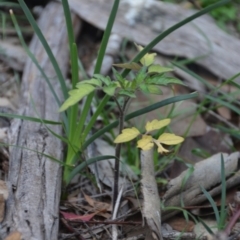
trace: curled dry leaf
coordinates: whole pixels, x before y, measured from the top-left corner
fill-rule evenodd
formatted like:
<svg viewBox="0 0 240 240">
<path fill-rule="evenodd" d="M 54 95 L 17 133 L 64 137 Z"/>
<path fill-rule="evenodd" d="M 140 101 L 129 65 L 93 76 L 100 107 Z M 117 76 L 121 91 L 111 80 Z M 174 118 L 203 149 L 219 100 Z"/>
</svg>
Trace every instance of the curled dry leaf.
<svg viewBox="0 0 240 240">
<path fill-rule="evenodd" d="M 4 240 L 21 240 L 22 238 L 22 234 L 20 232 L 16 231 L 13 232 L 7 236 Z"/>
<path fill-rule="evenodd" d="M 1 180 L 0 181 L 0 222 L 2 222 L 4 217 L 5 209 L 5 201 L 8 197 L 8 190 L 5 182 Z"/>
<path fill-rule="evenodd" d="M 104 202 L 101 202 L 94 200 L 88 195 L 83 192 L 83 193 L 85 199 L 88 203 L 88 204 L 94 208 L 94 210 L 102 211 L 103 212 L 107 211 L 111 212 L 112 210 L 112 205 Z"/>
</svg>

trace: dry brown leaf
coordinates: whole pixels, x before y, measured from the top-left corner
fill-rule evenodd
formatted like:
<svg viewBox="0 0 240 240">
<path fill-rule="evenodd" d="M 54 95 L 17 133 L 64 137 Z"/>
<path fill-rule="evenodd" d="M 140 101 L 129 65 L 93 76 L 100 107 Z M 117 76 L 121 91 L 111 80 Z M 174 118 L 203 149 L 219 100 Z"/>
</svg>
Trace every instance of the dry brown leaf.
<svg viewBox="0 0 240 240">
<path fill-rule="evenodd" d="M 198 137 L 195 138 L 195 141 L 201 146 L 199 147 L 212 154 L 216 154 L 214 153 L 222 152 L 231 153 L 232 151 L 231 147 L 229 147 L 233 144 L 231 139 L 228 134 L 221 132 L 217 129 L 211 128 L 209 126 L 207 133 L 202 136 Z"/>
<path fill-rule="evenodd" d="M 142 207 L 143 202 L 142 199 L 135 198 L 131 197 L 125 197 L 125 199 L 127 199 L 133 206 L 132 205 L 132 210 L 141 209 Z"/>
<path fill-rule="evenodd" d="M 223 117 L 228 120 L 232 119 L 231 118 L 231 110 L 229 108 L 225 107 L 219 107 L 218 109 L 217 107 L 217 112 Z"/>
<path fill-rule="evenodd" d="M 107 212 L 98 211 L 96 214 L 97 216 L 101 216 L 105 218 L 106 219 L 110 219 L 111 218 L 111 214 Z M 90 206 L 86 206 L 82 205 L 81 208 L 89 212 L 93 212 L 95 210 Z"/>
<path fill-rule="evenodd" d="M 5 210 L 5 201 L 8 197 L 8 191 L 6 183 L 4 181 L 0 180 L 0 222 L 2 222 L 4 218 Z"/>
<path fill-rule="evenodd" d="M 172 220 L 167 221 L 167 222 L 173 229 L 174 230 L 181 232 L 192 232 L 194 228 L 195 225 L 193 221 L 187 221 L 183 218 L 178 217 L 174 218 L 170 219 Z"/>
<path fill-rule="evenodd" d="M 15 108 L 10 101 L 6 98 L 0 97 L 0 107 L 2 107 L 7 108 L 11 110 L 15 110 Z"/>
<path fill-rule="evenodd" d="M 0 194 L 0 222 L 2 222 L 4 218 L 5 212 L 5 200 L 3 194 Z"/>
<path fill-rule="evenodd" d="M 7 236 L 4 240 L 21 240 L 22 238 L 22 234 L 20 232 L 16 231 L 13 232 Z"/>
<path fill-rule="evenodd" d="M 3 143 L 7 142 L 7 134 L 8 128 L 7 127 L 1 128 L 0 126 L 0 142 L 5 142 Z"/>
<path fill-rule="evenodd" d="M 112 205 L 108 203 L 102 202 L 101 202 L 94 200 L 88 195 L 83 192 L 84 197 L 85 199 L 88 203 L 88 204 L 94 208 L 94 210 L 103 211 L 101 212 L 107 211 L 111 212 L 112 210 Z"/>
<path fill-rule="evenodd" d="M 5 181 L 0 180 L 0 194 L 2 194 L 5 200 L 8 198 L 8 189 Z"/>
</svg>

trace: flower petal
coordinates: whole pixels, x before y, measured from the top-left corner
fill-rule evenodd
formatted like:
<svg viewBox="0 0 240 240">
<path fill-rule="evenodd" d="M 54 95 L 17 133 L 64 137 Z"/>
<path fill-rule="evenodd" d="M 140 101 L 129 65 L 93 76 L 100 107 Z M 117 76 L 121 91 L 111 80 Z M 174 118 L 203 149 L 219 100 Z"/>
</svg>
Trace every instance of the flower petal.
<svg viewBox="0 0 240 240">
<path fill-rule="evenodd" d="M 169 125 L 169 124 L 171 121 L 171 119 L 164 119 L 159 121 L 155 119 L 156 120 L 150 121 L 152 122 L 147 122 L 147 123 L 145 127 L 147 132 L 148 132 L 160 129 L 168 125 Z"/>
<path fill-rule="evenodd" d="M 176 134 L 167 133 L 163 133 L 158 139 L 159 142 L 163 144 L 170 145 L 176 145 L 184 141 L 184 138 L 183 138 L 179 136 L 174 135 Z"/>
<path fill-rule="evenodd" d="M 117 137 L 114 141 L 114 143 L 121 143 L 130 141 L 135 138 L 140 134 L 139 130 L 134 127 L 132 128 L 128 128 L 121 131 L 123 132 L 119 135 Z"/>
<path fill-rule="evenodd" d="M 142 149 L 143 150 L 148 150 L 152 148 L 154 146 L 152 137 L 148 135 L 144 135 L 143 134 L 142 139 L 140 139 L 137 143 L 137 147 Z"/>
</svg>

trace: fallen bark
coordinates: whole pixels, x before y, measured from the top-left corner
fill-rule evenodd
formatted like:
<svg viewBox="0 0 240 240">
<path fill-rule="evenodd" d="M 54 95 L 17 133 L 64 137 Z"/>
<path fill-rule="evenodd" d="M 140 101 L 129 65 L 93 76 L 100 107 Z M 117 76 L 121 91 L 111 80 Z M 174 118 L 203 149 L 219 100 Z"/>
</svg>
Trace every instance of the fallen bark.
<svg viewBox="0 0 240 240">
<path fill-rule="evenodd" d="M 235 75 L 240 67 L 239 55 L 237 49 L 240 49 L 240 44 L 239 39 L 226 33 L 219 28 L 210 16 L 205 15 L 185 25 L 172 33 L 153 48 L 160 53 L 172 56 L 179 56 L 194 60 L 199 64 L 220 78 L 227 79 Z M 196 12 L 196 11 L 184 8 L 178 5 L 166 3 L 159 1 L 148 0 L 146 1 L 136 1 L 124 0 L 120 6 L 112 32 L 142 45 L 147 45 L 159 34 L 175 24 Z M 81 17 L 82 19 L 99 28 L 105 30 L 112 5 L 112 1 L 110 5 L 108 0 L 103 0 L 99 1 L 91 0 L 69 0 L 69 4 L 73 11 Z M 240 82 L 239 76 L 236 81 Z"/>
<path fill-rule="evenodd" d="M 14 231 L 19 231 L 22 235 L 23 239 L 32 240 L 53 240 L 58 239 L 58 232 L 59 218 L 58 214 L 61 189 L 61 165 L 47 158 L 42 154 L 47 154 L 61 161 L 63 156 L 63 146 L 61 140 L 52 135 L 43 124 L 20 120 L 15 119 L 11 126 L 9 136 L 10 143 L 17 147 L 10 147 L 10 156 L 8 185 L 9 189 L 9 197 L 7 201 L 7 209 L 5 219 L 2 225 L 1 234 L 3 237 Z M 55 121 L 60 121 L 60 117 L 58 113 L 58 106 L 48 86 L 43 77 L 30 58 L 28 59 L 24 69 L 22 80 L 20 113 L 24 115 Z M 39 25 L 55 57 L 64 76 L 67 74 L 69 60 L 68 41 L 63 10 L 61 4 L 52 2 L 47 5 L 39 19 Z M 38 61 L 43 70 L 49 78 L 58 97 L 62 102 L 63 98 L 59 83 L 51 63 L 44 49 L 37 36 L 35 34 L 30 45 L 30 49 Z M 57 134 L 61 136 L 62 130 L 61 125 L 48 125 L 49 128 Z M 79 30 L 80 23 L 78 19 L 74 16 L 74 26 Z"/>
<path fill-rule="evenodd" d="M 148 238 L 150 239 L 163 240 L 161 229 L 161 219 L 160 202 L 160 198 L 158 192 L 156 180 L 154 174 L 153 150 L 154 149 L 149 149 L 151 150 L 141 151 L 141 176 L 142 174 L 141 184 L 142 192 L 144 201 L 143 206 L 142 214 L 149 228 L 149 234 Z"/>
<path fill-rule="evenodd" d="M 202 191 L 201 186 L 208 191 L 211 196 L 213 197 L 221 193 L 222 189 L 221 168 L 221 152 L 195 164 L 193 173 L 189 176 L 185 184 L 183 184 L 188 173 L 188 170 L 186 170 L 177 177 L 173 179 L 169 182 L 167 186 L 168 190 L 163 197 L 164 206 L 169 208 L 174 207 L 182 207 L 182 203 L 184 203 L 184 206 L 195 206 L 202 203 L 202 202 L 206 201 L 206 197 Z M 239 152 L 235 152 L 231 154 L 222 153 L 224 161 L 225 171 L 226 185 L 226 189 L 239 185 L 240 181 L 239 171 L 239 159 L 240 155 Z M 162 212 L 162 216 L 163 222 L 180 211 L 168 210 L 164 209 Z"/>
</svg>

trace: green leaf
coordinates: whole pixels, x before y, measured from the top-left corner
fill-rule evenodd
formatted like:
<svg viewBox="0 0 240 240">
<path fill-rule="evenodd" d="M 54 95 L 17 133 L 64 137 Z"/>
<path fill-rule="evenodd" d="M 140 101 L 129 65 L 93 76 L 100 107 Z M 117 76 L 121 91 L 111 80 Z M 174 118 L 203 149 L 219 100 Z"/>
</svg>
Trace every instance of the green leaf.
<svg viewBox="0 0 240 240">
<path fill-rule="evenodd" d="M 145 79 L 147 75 L 146 72 L 147 67 L 146 69 L 146 67 L 142 67 L 140 71 L 138 72 L 136 77 L 133 81 L 133 84 L 136 85 L 141 84 Z"/>
<path fill-rule="evenodd" d="M 120 133 L 114 141 L 114 143 L 121 143 L 130 141 L 137 137 L 140 133 L 138 129 L 134 127 L 131 128 L 123 129 L 121 135 Z"/>
<path fill-rule="evenodd" d="M 132 88 L 131 85 L 132 87 L 132 82 L 126 79 L 124 79 L 123 82 L 122 87 L 123 89 L 127 89 Z"/>
<path fill-rule="evenodd" d="M 137 70 L 137 71 L 141 69 L 141 65 L 137 63 L 133 62 L 129 63 L 125 63 L 115 64 L 112 65 L 120 68 L 130 69 L 133 70 Z"/>
<path fill-rule="evenodd" d="M 162 94 L 162 92 L 160 88 L 158 86 L 154 85 L 147 85 L 147 91 L 148 89 L 149 93 L 154 94 Z"/>
<path fill-rule="evenodd" d="M 102 85 L 101 81 L 99 79 L 95 79 L 94 78 L 87 80 L 83 80 L 77 83 L 76 87 L 78 87 L 83 84 L 91 84 L 92 85 L 101 87 Z"/>
<path fill-rule="evenodd" d="M 134 91 L 127 90 L 123 89 L 122 89 L 117 93 L 120 95 L 126 96 L 132 98 L 136 98 L 136 94 L 135 96 Z"/>
<path fill-rule="evenodd" d="M 148 69 L 148 73 L 164 73 L 169 72 L 174 70 L 171 68 L 163 67 L 157 64 L 158 65 L 151 65 Z"/>
<path fill-rule="evenodd" d="M 169 84 L 177 84 L 184 85 L 184 83 L 180 80 L 175 78 L 163 76 L 161 75 L 156 75 L 152 77 L 149 77 L 146 82 L 148 84 L 164 85 L 165 86 Z"/>
<path fill-rule="evenodd" d="M 140 61 L 142 64 L 143 65 L 148 67 L 149 65 L 150 67 L 151 63 L 152 65 L 155 59 L 155 57 L 157 54 L 155 53 L 148 53 L 144 55 L 140 60 Z M 139 53 L 140 52 L 144 49 L 142 46 L 138 45 L 136 45 L 138 49 Z"/>
<path fill-rule="evenodd" d="M 123 82 L 124 79 L 120 73 L 114 68 L 112 68 L 112 70 L 116 80 L 120 82 Z"/>
<path fill-rule="evenodd" d="M 69 184 L 73 177 L 77 174 L 83 170 L 89 165 L 94 163 L 97 162 L 109 159 L 117 159 L 119 162 L 119 159 L 117 157 L 109 155 L 103 155 L 105 156 L 100 156 L 94 157 L 82 162 L 82 163 L 75 167 L 73 169 L 67 177 L 66 180 L 66 184 Z"/>
<path fill-rule="evenodd" d="M 103 87 L 103 91 L 108 95 L 113 96 L 115 92 L 115 91 L 118 86 L 116 83 L 113 82 L 107 86 Z"/>
<path fill-rule="evenodd" d="M 98 79 L 102 81 L 104 84 L 108 86 L 112 81 L 111 80 L 108 76 L 106 77 L 102 76 L 104 75 L 98 74 L 94 74 L 93 76 Z"/>
<path fill-rule="evenodd" d="M 95 90 L 95 87 L 91 85 L 87 84 L 82 84 L 76 89 L 69 91 L 69 93 L 70 97 L 65 101 L 61 107 L 60 106 L 59 112 L 61 112 L 65 110 L 69 107 L 75 104 L 81 100 L 82 98 L 90 93 Z"/>
<path fill-rule="evenodd" d="M 144 83 L 142 84 L 140 84 L 139 87 L 142 92 L 148 94 L 149 92 L 149 91 L 146 84 Z"/>
</svg>

